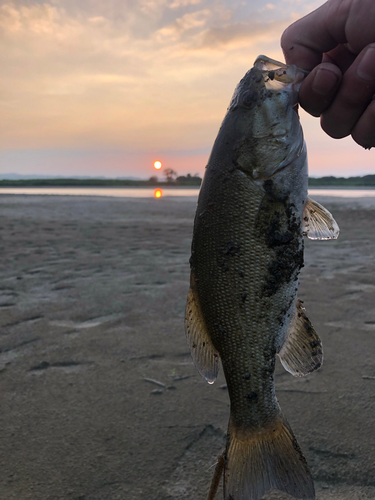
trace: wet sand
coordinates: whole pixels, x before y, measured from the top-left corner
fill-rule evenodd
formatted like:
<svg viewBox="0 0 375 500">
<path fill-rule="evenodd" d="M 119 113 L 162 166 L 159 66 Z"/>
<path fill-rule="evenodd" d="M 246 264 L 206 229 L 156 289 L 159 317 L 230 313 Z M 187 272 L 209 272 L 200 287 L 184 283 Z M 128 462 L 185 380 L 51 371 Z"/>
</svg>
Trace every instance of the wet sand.
<svg viewBox="0 0 375 500">
<path fill-rule="evenodd" d="M 0 199 L 1 226 L 0 343 L 0 498 L 23 500 L 164 500 L 185 499 L 204 500 L 217 457 L 224 446 L 229 407 L 223 374 L 211 387 L 195 371 L 185 342 L 183 320 L 189 273 L 188 265 L 195 201 L 189 198 L 139 199 L 2 195 Z M 323 342 L 325 355 L 324 367 L 306 379 L 293 378 L 278 365 L 276 380 L 278 398 L 311 467 L 319 500 L 344 500 L 375 499 L 375 368 L 374 364 L 375 344 L 375 199 L 316 198 L 333 213 L 341 228 L 339 241 L 307 241 L 299 295 Z M 292 497 L 273 491 L 266 499 L 285 500 Z"/>
</svg>

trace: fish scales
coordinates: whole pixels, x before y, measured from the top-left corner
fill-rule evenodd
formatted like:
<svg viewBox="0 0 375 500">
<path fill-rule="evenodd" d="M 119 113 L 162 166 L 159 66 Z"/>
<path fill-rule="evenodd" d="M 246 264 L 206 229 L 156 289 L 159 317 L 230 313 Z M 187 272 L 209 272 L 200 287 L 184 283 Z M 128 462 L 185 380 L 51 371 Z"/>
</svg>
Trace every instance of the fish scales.
<svg viewBox="0 0 375 500">
<path fill-rule="evenodd" d="M 200 191 L 194 225 L 191 259 L 191 281 L 186 310 L 186 334 L 196 368 L 212 384 L 216 377 L 220 357 L 227 383 L 231 406 L 226 449 L 216 468 L 208 499 L 213 500 L 222 471 L 224 471 L 224 500 L 258 500 L 270 489 L 279 489 L 301 499 L 315 499 L 312 478 L 296 439 L 277 402 L 274 383 L 275 360 L 278 353 L 284 367 L 295 376 L 302 376 L 318 368 L 322 361 L 321 343 L 297 298 L 299 273 L 303 263 L 303 235 L 316 239 L 337 238 L 338 226 L 328 211 L 307 197 L 307 168 L 306 151 L 298 116 L 293 107 L 297 101 L 297 90 L 305 74 L 300 70 L 261 56 L 237 87 L 213 148 Z"/>
<path fill-rule="evenodd" d="M 291 315 L 291 309 L 296 292 L 296 281 L 301 263 L 293 260 L 290 281 L 269 285 L 274 276 L 269 268 L 276 259 L 280 245 L 274 245 L 264 226 L 265 222 L 260 212 L 265 211 L 269 217 L 276 213 L 285 220 L 284 225 L 289 225 L 286 205 L 276 203 L 277 211 L 270 196 L 238 170 L 223 185 L 223 189 L 217 191 L 215 183 L 206 178 L 197 212 L 192 250 L 192 265 L 195 276 L 199 277 L 196 284 L 202 308 L 214 345 L 220 353 L 231 399 L 233 419 L 238 423 L 262 428 L 265 422 L 273 421 L 279 411 L 274 390 L 274 371 L 275 355 L 280 347 L 280 339 L 288 323 L 284 318 Z M 299 230 L 289 242 L 282 244 L 285 249 L 287 245 L 294 254 L 295 245 L 303 247 Z M 217 226 L 225 221 L 230 222 L 218 233 Z M 296 220 L 292 211 L 288 218 Z M 301 220 L 294 225 L 300 229 Z M 267 197 L 270 205 L 267 212 Z"/>
</svg>

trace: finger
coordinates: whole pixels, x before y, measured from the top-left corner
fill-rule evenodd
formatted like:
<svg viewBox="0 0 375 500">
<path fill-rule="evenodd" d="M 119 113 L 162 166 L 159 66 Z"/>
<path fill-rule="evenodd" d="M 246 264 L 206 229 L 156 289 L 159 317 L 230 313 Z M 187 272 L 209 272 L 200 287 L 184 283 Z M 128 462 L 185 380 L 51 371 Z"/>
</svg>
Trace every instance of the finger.
<svg viewBox="0 0 375 500">
<path fill-rule="evenodd" d="M 374 42 L 375 2 L 371 0 L 367 1 L 359 0 L 346 1 L 338 0 L 329 0 L 317 9 L 289 26 L 282 35 L 281 44 L 287 64 L 294 64 L 303 69 L 311 70 L 315 66 L 322 62 L 322 54 L 330 51 L 340 44 L 347 44 L 347 48 L 353 53 L 357 54 L 370 43 Z"/>
<path fill-rule="evenodd" d="M 333 64 L 327 63 L 322 63 L 313 69 L 303 82 L 299 91 L 299 101 L 302 107 L 310 114 L 314 116 L 319 116 L 330 106 L 334 99 L 341 80 L 341 72 L 339 68 Z"/>
<path fill-rule="evenodd" d="M 360 53 L 356 60 L 343 76 L 341 84 L 334 100 L 329 108 L 322 114 L 321 125 L 324 131 L 333 138 L 341 138 L 350 134 L 355 125 L 370 103 L 375 92 L 375 43 L 370 45 Z"/>
<path fill-rule="evenodd" d="M 356 124 L 352 131 L 352 136 L 355 141 L 366 149 L 370 149 L 371 147 L 375 147 L 375 100 L 373 100 L 366 109 Z"/>
<path fill-rule="evenodd" d="M 339 67 L 342 73 L 346 72 L 355 60 L 358 55 L 353 53 L 344 45 L 339 45 L 327 53 L 324 53 L 322 59 L 323 62 L 329 62 Z"/>
<path fill-rule="evenodd" d="M 332 2 L 327 2 L 320 7 L 306 16 L 300 19 L 288 27 L 284 32 L 281 38 L 281 47 L 284 53 L 285 59 L 287 64 L 294 64 L 302 69 L 311 70 L 322 61 L 322 54 L 333 49 L 340 43 L 346 43 L 345 29 L 345 25 L 342 19 L 340 19 L 342 25 L 329 32 L 327 19 L 329 15 L 329 7 Z M 338 20 L 334 19 L 335 24 L 339 24 Z M 336 33 L 336 36 L 331 35 L 332 31 Z"/>
</svg>

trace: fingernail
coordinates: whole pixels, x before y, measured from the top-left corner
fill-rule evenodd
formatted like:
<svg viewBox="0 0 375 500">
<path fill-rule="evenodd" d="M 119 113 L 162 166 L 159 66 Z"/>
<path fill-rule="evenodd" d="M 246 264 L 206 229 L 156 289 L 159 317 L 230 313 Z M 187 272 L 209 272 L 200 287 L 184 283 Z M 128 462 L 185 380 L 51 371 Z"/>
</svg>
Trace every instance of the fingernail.
<svg viewBox="0 0 375 500">
<path fill-rule="evenodd" d="M 335 73 L 327 69 L 319 68 L 314 78 L 312 85 L 312 90 L 316 93 L 320 95 L 326 95 L 330 94 L 338 82 L 339 76 Z"/>
<path fill-rule="evenodd" d="M 365 80 L 369 81 L 375 79 L 375 47 L 369 47 L 364 55 L 361 60 L 357 69 L 357 73 L 359 77 Z"/>
</svg>

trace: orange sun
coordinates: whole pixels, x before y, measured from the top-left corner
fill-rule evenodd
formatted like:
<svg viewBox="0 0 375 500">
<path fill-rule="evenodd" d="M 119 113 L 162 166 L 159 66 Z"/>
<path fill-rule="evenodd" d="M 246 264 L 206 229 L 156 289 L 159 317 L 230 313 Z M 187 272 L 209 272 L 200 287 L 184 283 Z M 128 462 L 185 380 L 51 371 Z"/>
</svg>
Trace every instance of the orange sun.
<svg viewBox="0 0 375 500">
<path fill-rule="evenodd" d="M 158 189 L 155 189 L 154 193 L 154 197 L 157 198 L 161 198 L 163 194 L 161 189 L 160 188 L 156 188 Z"/>
<path fill-rule="evenodd" d="M 155 161 L 154 164 L 155 169 L 159 170 L 162 166 L 162 163 L 159 161 Z"/>
</svg>

